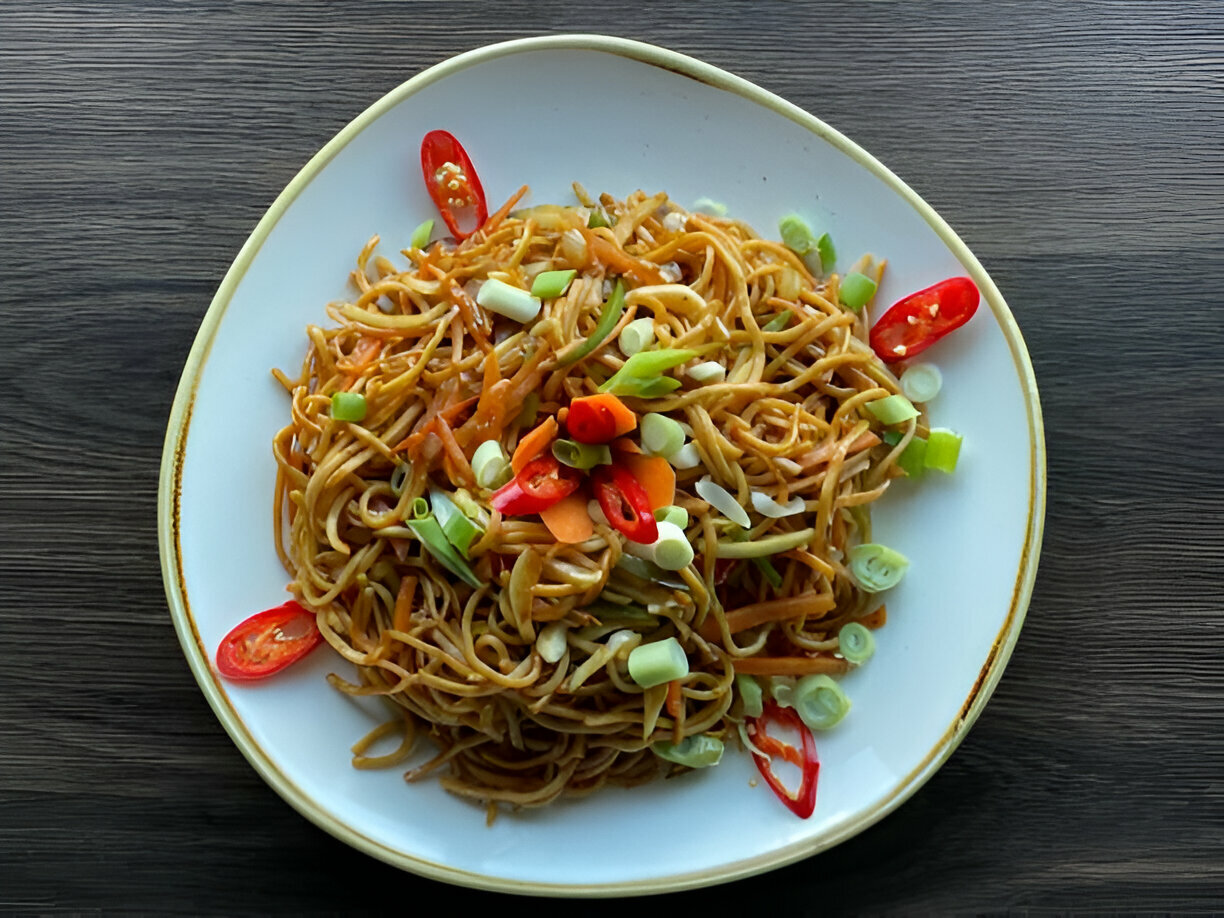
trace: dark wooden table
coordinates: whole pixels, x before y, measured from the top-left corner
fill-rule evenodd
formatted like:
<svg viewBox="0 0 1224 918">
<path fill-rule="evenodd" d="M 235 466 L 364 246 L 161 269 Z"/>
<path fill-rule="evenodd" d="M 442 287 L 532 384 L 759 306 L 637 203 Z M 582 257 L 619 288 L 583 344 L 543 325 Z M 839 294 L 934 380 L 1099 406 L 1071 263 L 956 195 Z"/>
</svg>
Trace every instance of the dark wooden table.
<svg viewBox="0 0 1224 918">
<path fill-rule="evenodd" d="M 0 8 L 0 440 L 0 906 L 8 913 L 317 914 L 361 910 L 412 913 L 444 902 L 448 914 L 509 907 L 510 901 L 405 875 L 342 845 L 302 819 L 266 787 L 221 730 L 182 661 L 162 592 L 154 501 L 165 421 L 187 349 L 223 273 L 265 208 L 311 154 L 369 102 L 428 65 L 481 44 L 538 33 L 600 31 L 670 46 L 743 76 L 817 114 L 871 150 L 947 217 L 992 273 L 1025 332 L 1043 394 L 1049 459 L 1049 505 L 1040 575 L 1019 646 L 986 714 L 938 776 L 895 814 L 840 848 L 774 873 L 656 903 L 711 914 L 981 912 L 1224 912 L 1224 489 L 1219 469 L 1224 450 L 1224 5 L 1217 1 L 1121 3 L 711 2 L 700 4 L 505 2 L 54 3 L 6 0 Z M 628 904 L 590 903 L 582 911 L 611 912 Z"/>
</svg>

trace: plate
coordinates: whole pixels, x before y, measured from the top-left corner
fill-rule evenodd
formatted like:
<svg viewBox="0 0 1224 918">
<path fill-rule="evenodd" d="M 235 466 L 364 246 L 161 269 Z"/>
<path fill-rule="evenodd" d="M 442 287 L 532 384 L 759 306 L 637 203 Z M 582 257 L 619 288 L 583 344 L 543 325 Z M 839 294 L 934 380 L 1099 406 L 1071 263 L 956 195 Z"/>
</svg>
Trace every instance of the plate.
<svg viewBox="0 0 1224 918">
<path fill-rule="evenodd" d="M 227 732 L 264 779 L 304 816 L 356 848 L 413 872 L 468 886 L 542 895 L 612 895 L 660 892 L 731 880 L 801 859 L 850 837 L 896 808 L 937 770 L 981 712 L 1016 642 L 1035 576 L 1044 502 L 1044 454 L 1037 388 L 1021 335 L 1000 294 L 972 253 L 928 205 L 866 152 L 801 109 L 721 70 L 658 47 L 600 36 L 558 36 L 498 44 L 460 55 L 413 77 L 362 113 L 315 156 L 277 199 L 246 243 L 216 293 L 188 358 L 169 422 L 160 482 L 158 534 L 170 610 L 190 667 Z M 985 306 L 971 322 L 932 351 L 946 378 L 932 415 L 967 438 L 957 473 L 894 487 L 874 511 L 878 538 L 911 557 L 911 571 L 889 600 L 890 616 L 871 664 L 843 680 L 854 710 L 838 728 L 820 736 L 821 782 L 815 815 L 798 820 L 758 783 L 748 755 L 730 752 L 719 767 L 634 789 L 615 789 L 485 823 L 484 812 L 427 782 L 408 786 L 398 770 L 353 770 L 347 748 L 382 718 L 330 688 L 323 677 L 346 666 L 325 649 L 266 683 L 235 687 L 216 678 L 209 664 L 221 636 L 248 614 L 283 601 L 286 580 L 272 542 L 273 435 L 285 422 L 289 403 L 268 370 L 301 366 L 307 323 L 324 321 L 324 304 L 343 297 L 356 254 L 374 232 L 393 259 L 417 222 L 434 214 L 415 164 L 420 137 L 438 126 L 454 132 L 472 152 L 493 206 L 527 182 L 531 203 L 572 201 L 571 181 L 622 197 L 636 189 L 665 190 L 682 206 L 708 195 L 769 236 L 781 215 L 797 210 L 832 233 L 842 254 L 870 252 L 889 260 L 879 299 L 887 302 L 953 274 L 969 273 L 983 293 Z M 641 838 L 669 838 L 642 858 Z"/>
</svg>

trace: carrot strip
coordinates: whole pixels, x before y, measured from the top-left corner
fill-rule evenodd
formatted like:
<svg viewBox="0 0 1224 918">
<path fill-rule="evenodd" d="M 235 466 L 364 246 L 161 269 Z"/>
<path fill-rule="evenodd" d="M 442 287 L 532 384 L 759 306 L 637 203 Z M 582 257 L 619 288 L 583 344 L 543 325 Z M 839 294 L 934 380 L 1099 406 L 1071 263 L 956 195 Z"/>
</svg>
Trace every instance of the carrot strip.
<svg viewBox="0 0 1224 918">
<path fill-rule="evenodd" d="M 449 406 L 439 411 L 430 410 L 418 421 L 415 430 L 391 449 L 393 453 L 406 449 L 412 456 L 419 450 L 421 442 L 431 433 L 436 432 L 436 422 L 440 419 L 448 423 L 454 420 L 468 408 L 478 401 L 479 396 L 474 396 Z"/>
<path fill-rule="evenodd" d="M 604 409 L 611 415 L 614 427 L 613 437 L 623 437 L 637 428 L 638 422 L 637 415 L 616 396 L 609 393 L 601 393 L 593 395 L 576 398 L 571 401 L 571 409 L 580 403 L 588 406 L 596 410 Z"/>
<path fill-rule="evenodd" d="M 454 470 L 447 469 L 454 483 L 470 487 L 474 487 L 476 482 L 471 466 L 455 438 L 454 432 L 443 416 L 439 415 L 435 420 L 434 431 L 442 441 L 446 456 L 454 465 Z"/>
<path fill-rule="evenodd" d="M 541 519 L 558 542 L 572 544 L 584 542 L 594 534 L 594 524 L 588 511 L 588 496 L 580 491 L 571 494 L 552 506 L 540 512 Z"/>
<path fill-rule="evenodd" d="M 837 446 L 837 441 L 824 443 L 793 459 L 806 471 L 832 458 Z M 847 456 L 874 446 L 880 442 L 880 438 L 872 431 L 866 430 L 847 448 Z"/>
<path fill-rule="evenodd" d="M 402 577 L 394 608 L 392 626 L 393 630 L 407 632 L 410 627 L 410 616 L 413 610 L 413 603 L 418 582 L 417 576 L 408 573 Z"/>
<path fill-rule="evenodd" d="M 858 619 L 859 623 L 870 629 L 877 629 L 884 626 L 887 619 L 886 606 L 882 605 L 872 612 Z"/>
<path fill-rule="evenodd" d="M 828 654 L 809 657 L 750 657 L 734 660 L 733 665 L 736 674 L 771 676 L 798 676 L 816 674 L 841 674 L 849 671 L 852 665 L 847 661 Z"/>
<path fill-rule="evenodd" d="M 585 228 L 579 228 L 585 239 L 591 256 L 600 263 L 621 273 L 629 274 L 641 283 L 647 285 L 662 284 L 664 280 L 657 267 L 634 257 L 604 237 Z"/>
<path fill-rule="evenodd" d="M 652 511 L 673 504 L 675 497 L 675 471 L 669 462 L 661 456 L 648 456 L 641 454 L 625 454 L 618 458 L 642 485 L 649 498 Z"/>
<path fill-rule="evenodd" d="M 669 716 L 675 720 L 680 718 L 682 697 L 681 696 L 681 680 L 677 679 L 669 681 L 668 685 L 665 705 Z"/>
<path fill-rule="evenodd" d="M 554 417 L 550 416 L 539 425 L 520 439 L 511 459 L 511 465 L 515 474 L 547 449 L 556 435 L 558 426 Z"/>
<path fill-rule="evenodd" d="M 498 210 L 488 217 L 482 228 L 486 235 L 491 234 L 510 212 L 513 208 L 529 190 L 529 185 L 524 185 L 511 196 Z"/>
<path fill-rule="evenodd" d="M 638 444 L 628 438 L 622 437 L 611 442 L 610 447 L 614 453 L 635 454 L 641 454 L 642 451 Z"/>
<path fill-rule="evenodd" d="M 786 620 L 805 616 L 821 616 L 834 608 L 836 602 L 830 594 L 809 591 L 792 597 L 758 602 L 727 612 L 725 616 L 729 632 L 733 634 L 767 622 Z M 717 620 L 707 616 L 698 633 L 707 640 L 716 641 L 721 633 Z"/>
</svg>

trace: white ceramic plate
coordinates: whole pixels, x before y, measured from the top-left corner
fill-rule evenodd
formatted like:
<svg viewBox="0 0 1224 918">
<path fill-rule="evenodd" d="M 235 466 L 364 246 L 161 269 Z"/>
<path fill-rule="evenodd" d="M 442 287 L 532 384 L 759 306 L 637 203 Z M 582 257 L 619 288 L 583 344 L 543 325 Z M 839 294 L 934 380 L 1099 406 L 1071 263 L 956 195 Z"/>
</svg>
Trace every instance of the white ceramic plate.
<svg viewBox="0 0 1224 918">
<path fill-rule="evenodd" d="M 700 62 L 650 46 L 597 36 L 561 36 L 500 44 L 461 55 L 416 76 L 373 105 L 319 152 L 281 194 L 243 248 L 216 295 L 189 356 L 170 419 L 161 476 L 159 527 L 164 577 L 173 618 L 189 663 L 221 722 L 260 774 L 298 811 L 347 843 L 403 868 L 459 884 L 534 894 L 601 895 L 665 891 L 729 880 L 791 862 L 850 837 L 894 809 L 935 772 L 982 709 L 1015 643 L 1035 575 L 1043 514 L 1044 457 L 1037 389 L 1021 336 L 1000 294 L 971 253 L 929 206 L 864 151 L 810 115 L 753 85 Z M 324 321 L 324 303 L 342 297 L 358 249 L 376 231 L 393 259 L 417 222 L 434 214 L 415 165 L 421 135 L 438 126 L 454 132 L 472 153 L 493 207 L 524 182 L 532 187 L 530 202 L 571 201 L 571 181 L 621 197 L 636 189 L 665 190 L 681 205 L 709 195 L 769 235 L 780 215 L 796 210 L 832 233 L 844 261 L 870 251 L 890 262 L 879 300 L 888 302 L 952 274 L 970 274 L 986 300 L 972 322 L 929 353 L 946 377 L 933 417 L 967 437 L 956 475 L 901 483 L 875 509 L 878 538 L 909 555 L 913 568 L 889 601 L 890 616 L 871 664 L 843 680 L 855 706 L 844 724 L 818 738 L 822 766 L 817 809 L 809 820 L 798 820 L 761 785 L 747 754 L 729 754 L 718 768 L 631 790 L 616 789 L 485 824 L 483 811 L 446 794 L 434 783 L 406 785 L 398 771 L 355 771 L 347 748 L 382 717 L 327 687 L 324 674 L 345 666 L 326 649 L 267 683 L 240 688 L 217 680 L 209 664 L 219 640 L 239 619 L 283 600 L 286 577 L 274 553 L 270 520 L 274 471 L 269 441 L 287 418 L 287 400 L 268 369 L 300 367 L 307 323 Z M 641 839 L 669 838 L 644 855 Z"/>
</svg>

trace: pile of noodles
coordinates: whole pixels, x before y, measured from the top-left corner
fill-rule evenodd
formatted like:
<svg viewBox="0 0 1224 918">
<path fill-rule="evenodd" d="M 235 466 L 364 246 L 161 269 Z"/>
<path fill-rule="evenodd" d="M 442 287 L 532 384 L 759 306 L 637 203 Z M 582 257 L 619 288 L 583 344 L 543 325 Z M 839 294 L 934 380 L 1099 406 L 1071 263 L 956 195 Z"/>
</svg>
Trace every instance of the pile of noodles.
<svg viewBox="0 0 1224 918">
<path fill-rule="evenodd" d="M 651 752 L 651 743 L 704 733 L 734 742 L 741 713 L 734 691 L 734 675 L 838 674 L 851 667 L 838 653 L 837 632 L 850 619 L 881 625 L 884 610 L 857 586 L 843 564 L 847 547 L 870 538 L 867 506 L 884 492 L 916 424 L 891 448 L 870 432 L 865 403 L 899 391 L 897 381 L 866 345 L 866 317 L 838 306 L 836 274 L 817 280 L 798 256 L 738 221 L 686 212 L 659 195 L 593 201 L 574 186 L 586 208 L 538 207 L 494 219 L 458 246 L 451 240 L 404 252 L 411 264 L 403 271 L 365 246 L 353 276 L 358 298 L 327 307 L 336 327 L 308 327 L 309 349 L 297 379 L 273 371 L 292 397 L 291 422 L 275 437 L 277 546 L 296 595 L 315 612 L 327 643 L 358 668 L 359 683 L 329 677 L 342 692 L 386 697 L 400 715 L 354 747 L 355 765 L 371 768 L 407 762 L 421 732 L 440 750 L 406 777 L 436 774 L 449 791 L 489 805 L 531 806 L 613 782 L 632 785 L 674 768 Z M 684 386 L 664 398 L 624 400 L 635 412 L 662 412 L 688 425 L 702 464 L 677 473 L 676 503 L 687 511 L 695 559 L 691 567 L 654 581 L 620 566 L 624 537 L 604 524 L 583 544 L 558 544 L 537 516 L 501 518 L 475 483 L 469 459 L 481 441 L 498 437 L 509 455 L 521 434 L 577 396 L 591 394 L 624 362 L 615 337 L 627 322 L 653 316 L 658 347 L 704 348 L 698 360 L 724 363 L 725 382 L 697 384 L 676 368 Z M 487 531 L 471 548 L 471 565 L 484 585 L 475 590 L 443 570 L 403 521 L 430 482 L 464 492 L 488 513 Z M 718 562 L 714 543 L 738 530 L 697 495 L 693 485 L 706 474 L 738 498 L 754 523 L 747 539 L 814 526 L 810 545 L 770 557 L 783 583 L 772 588 L 752 561 Z M 520 325 L 479 308 L 474 291 L 491 276 L 524 288 L 539 271 L 574 267 L 579 273 L 564 295 L 545 304 L 536 322 Z M 676 636 L 692 668 L 680 684 L 642 690 L 628 675 L 626 659 L 633 646 Z M 587 357 L 565 366 L 560 361 L 593 331 L 614 276 L 627 282 L 626 308 L 613 334 Z M 533 646 L 542 626 L 565 621 L 568 649 L 556 664 L 546 662 Z M 331 394 L 342 390 L 363 393 L 369 410 L 360 424 L 330 418 Z M 773 520 L 751 510 L 754 489 L 784 504 L 797 495 L 806 503 L 802 514 Z M 762 624 L 730 633 L 725 614 L 746 607 Z M 650 612 L 645 620 L 619 621 L 606 610 L 619 602 Z M 365 756 L 374 741 L 397 732 L 404 738 L 396 752 Z M 589 207 L 604 208 L 614 225 L 588 230 Z M 783 330 L 762 329 L 784 310 L 791 316 Z M 884 266 L 865 261 L 858 268 L 878 276 Z"/>
</svg>

